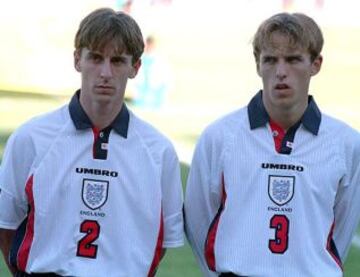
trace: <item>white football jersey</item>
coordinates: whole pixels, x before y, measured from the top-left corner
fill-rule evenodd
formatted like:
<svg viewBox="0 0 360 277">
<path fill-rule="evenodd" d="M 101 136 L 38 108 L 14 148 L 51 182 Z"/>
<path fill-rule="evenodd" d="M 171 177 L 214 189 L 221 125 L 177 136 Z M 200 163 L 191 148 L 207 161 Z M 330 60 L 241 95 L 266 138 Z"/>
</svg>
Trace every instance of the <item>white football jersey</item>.
<svg viewBox="0 0 360 277">
<path fill-rule="evenodd" d="M 309 104 L 300 122 L 287 131 L 278 153 L 275 148 L 272 130 L 259 92 L 252 100 L 249 105 L 217 121 L 208 127 L 201 136 L 196 148 L 189 175 L 185 198 L 185 212 L 186 232 L 195 254 L 206 276 L 215 276 L 222 272 L 231 272 L 238 275 L 247 276 L 342 276 L 342 267 L 360 216 L 360 134 L 343 123 L 320 113 L 313 99 L 309 96 Z"/>
<path fill-rule="evenodd" d="M 35 118 L 18 129 L 10 138 L 7 144 L 0 171 L 0 228 L 18 230 L 10 257 L 11 263 L 20 270 L 30 273 L 52 272 L 64 276 L 149 276 L 153 274 L 159 262 L 162 248 L 183 246 L 182 193 L 179 163 L 172 145 L 163 135 L 128 111 L 125 105 L 110 127 L 99 131 L 91 127 L 91 123 L 80 105 L 77 94 L 72 99 L 69 105 L 46 115 Z"/>
</svg>

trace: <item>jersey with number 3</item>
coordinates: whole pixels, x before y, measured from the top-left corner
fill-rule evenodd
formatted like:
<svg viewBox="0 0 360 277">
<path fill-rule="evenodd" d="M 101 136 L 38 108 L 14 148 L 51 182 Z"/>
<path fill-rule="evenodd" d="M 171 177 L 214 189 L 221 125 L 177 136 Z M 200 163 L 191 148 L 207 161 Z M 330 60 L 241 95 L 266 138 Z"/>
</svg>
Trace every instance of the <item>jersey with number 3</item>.
<svg viewBox="0 0 360 277">
<path fill-rule="evenodd" d="M 360 209 L 360 137 L 357 132 L 344 124 L 321 113 L 311 96 L 306 111 L 300 122 L 287 131 L 277 152 L 270 123 L 259 93 L 255 96 L 247 107 L 239 110 L 217 121 L 207 128 L 200 138 L 195 151 L 188 181 L 185 198 L 185 217 L 187 235 L 206 276 L 218 276 L 214 273 L 231 272 L 243 276 L 342 276 L 342 266 L 359 219 Z"/>
<path fill-rule="evenodd" d="M 136 117 L 123 106 L 121 112 L 110 127 L 99 131 L 92 128 L 75 95 L 69 105 L 47 115 L 36 118 L 24 125 L 12 135 L 7 145 L 0 173 L 0 227 L 7 229 L 18 229 L 11 255 L 11 261 L 19 270 L 31 273 L 51 272 L 64 276 L 151 276 L 155 271 L 160 259 L 162 248 L 177 247 L 183 245 L 182 208 L 182 195 L 178 160 L 171 143 L 151 127 Z"/>
</svg>

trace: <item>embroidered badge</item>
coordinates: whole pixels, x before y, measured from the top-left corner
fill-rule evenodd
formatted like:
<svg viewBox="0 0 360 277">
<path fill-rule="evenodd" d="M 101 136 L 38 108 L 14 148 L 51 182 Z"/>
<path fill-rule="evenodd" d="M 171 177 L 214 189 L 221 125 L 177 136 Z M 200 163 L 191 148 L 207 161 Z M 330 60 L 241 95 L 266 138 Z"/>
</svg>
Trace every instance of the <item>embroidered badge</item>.
<svg viewBox="0 0 360 277">
<path fill-rule="evenodd" d="M 270 198 L 273 202 L 279 206 L 282 206 L 290 202 L 293 197 L 294 193 L 295 183 L 295 176 L 282 176 L 270 175 L 268 180 L 268 193 Z"/>
<path fill-rule="evenodd" d="M 106 203 L 108 196 L 109 183 L 108 181 L 89 179 L 83 179 L 82 194 L 82 199 L 85 205 L 89 208 L 93 210 L 99 209 L 101 207 Z"/>
</svg>

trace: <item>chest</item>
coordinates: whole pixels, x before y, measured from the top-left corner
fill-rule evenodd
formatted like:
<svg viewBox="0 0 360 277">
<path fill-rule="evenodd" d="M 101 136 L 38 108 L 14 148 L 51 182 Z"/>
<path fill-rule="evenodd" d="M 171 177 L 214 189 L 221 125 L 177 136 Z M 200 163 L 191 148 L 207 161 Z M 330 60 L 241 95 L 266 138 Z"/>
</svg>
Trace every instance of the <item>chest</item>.
<svg viewBox="0 0 360 277">
<path fill-rule="evenodd" d="M 229 144 L 229 150 L 224 161 L 225 188 L 230 201 L 239 201 L 253 205 L 264 205 L 264 209 L 270 206 L 281 207 L 288 207 L 297 206 L 300 202 L 310 206 L 323 206 L 332 210 L 339 183 L 345 173 L 340 160 L 338 148 L 331 139 L 316 137 L 309 133 L 299 131 L 295 136 L 290 154 L 280 154 L 275 149 L 274 141 L 269 130 L 265 129 L 252 131 L 251 136 L 239 136 L 234 138 L 233 142 Z M 254 198 L 258 200 L 254 202 Z"/>
<path fill-rule="evenodd" d="M 120 215 L 124 212 L 130 210 L 136 211 L 138 206 L 152 203 L 161 206 L 161 170 L 147 149 L 127 140 L 117 137 L 111 137 L 107 147 L 107 159 L 93 159 L 93 142 L 92 138 L 78 136 L 71 138 L 59 139 L 53 143 L 33 172 L 34 178 L 34 195 L 37 213 L 48 214 L 60 209 L 69 213 L 81 213 L 88 214 L 101 213 L 109 215 Z"/>
</svg>

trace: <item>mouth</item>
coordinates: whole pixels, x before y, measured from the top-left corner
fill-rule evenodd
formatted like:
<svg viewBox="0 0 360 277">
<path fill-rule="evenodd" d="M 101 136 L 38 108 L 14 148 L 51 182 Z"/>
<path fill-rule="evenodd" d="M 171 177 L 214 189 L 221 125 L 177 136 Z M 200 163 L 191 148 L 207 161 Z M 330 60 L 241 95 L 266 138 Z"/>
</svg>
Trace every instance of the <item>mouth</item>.
<svg viewBox="0 0 360 277">
<path fill-rule="evenodd" d="M 276 90 L 283 90 L 291 88 L 286 84 L 280 83 L 282 84 L 277 84 L 275 87 Z"/>
<path fill-rule="evenodd" d="M 108 85 L 97 85 L 96 88 L 105 89 L 113 89 L 113 87 Z"/>
<path fill-rule="evenodd" d="M 114 87 L 113 86 L 105 85 L 99 85 L 95 86 L 95 88 L 103 93 L 105 92 L 106 93 L 114 90 Z"/>
</svg>

